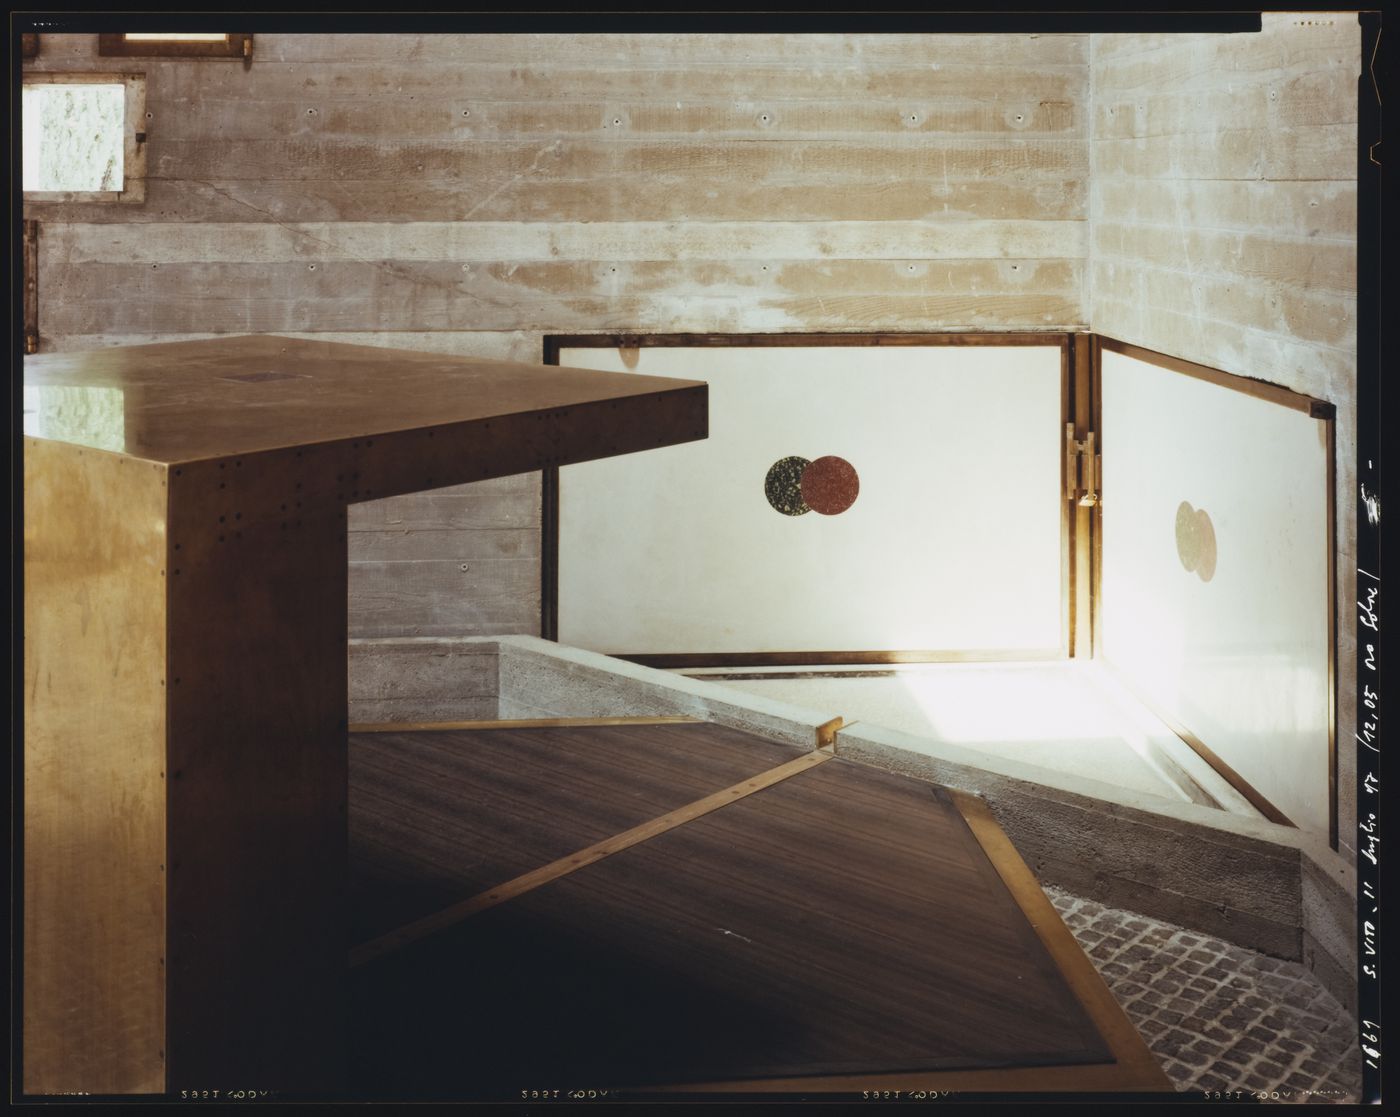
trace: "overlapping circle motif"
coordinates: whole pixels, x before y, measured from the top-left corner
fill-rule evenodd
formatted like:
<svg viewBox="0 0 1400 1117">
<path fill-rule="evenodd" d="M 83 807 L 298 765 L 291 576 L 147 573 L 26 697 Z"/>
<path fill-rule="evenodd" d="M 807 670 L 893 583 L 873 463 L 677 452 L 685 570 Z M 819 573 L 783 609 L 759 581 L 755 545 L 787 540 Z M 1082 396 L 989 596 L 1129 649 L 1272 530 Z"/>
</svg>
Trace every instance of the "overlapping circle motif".
<svg viewBox="0 0 1400 1117">
<path fill-rule="evenodd" d="M 769 469 L 764 482 L 764 491 L 769 504 L 777 511 L 789 516 L 802 515 L 811 510 L 802 497 L 801 480 L 804 472 L 811 463 L 808 459 L 796 456 L 789 456 L 778 460 Z"/>
<path fill-rule="evenodd" d="M 1215 572 L 1217 561 L 1216 538 L 1212 521 L 1204 510 L 1198 510 L 1184 500 L 1177 509 L 1175 531 L 1178 556 L 1185 570 L 1194 573 L 1204 582 L 1210 582 Z"/>
<path fill-rule="evenodd" d="M 781 458 L 770 467 L 764 481 L 765 496 L 772 507 L 784 515 L 799 516 L 813 510 L 823 515 L 836 515 L 848 509 L 855 501 L 859 493 L 859 477 L 853 466 L 843 458 L 827 455 L 812 461 L 797 455 Z"/>
</svg>

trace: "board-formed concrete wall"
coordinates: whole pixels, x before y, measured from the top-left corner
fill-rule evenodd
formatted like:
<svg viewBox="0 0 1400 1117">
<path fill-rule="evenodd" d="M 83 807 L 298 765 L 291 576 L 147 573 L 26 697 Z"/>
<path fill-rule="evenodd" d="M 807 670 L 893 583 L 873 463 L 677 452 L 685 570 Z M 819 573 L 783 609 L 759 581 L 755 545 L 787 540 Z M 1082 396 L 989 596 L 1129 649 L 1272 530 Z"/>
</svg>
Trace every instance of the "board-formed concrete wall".
<svg viewBox="0 0 1400 1117">
<path fill-rule="evenodd" d="M 1094 332 L 1246 377 L 1269 381 L 1336 403 L 1339 835 L 1348 856 L 1355 860 L 1355 733 L 1356 345 L 1356 195 L 1358 79 L 1362 70 L 1360 27 L 1356 13 L 1264 13 L 1258 35 L 1091 35 L 1091 230 L 1089 317 Z"/>
</svg>

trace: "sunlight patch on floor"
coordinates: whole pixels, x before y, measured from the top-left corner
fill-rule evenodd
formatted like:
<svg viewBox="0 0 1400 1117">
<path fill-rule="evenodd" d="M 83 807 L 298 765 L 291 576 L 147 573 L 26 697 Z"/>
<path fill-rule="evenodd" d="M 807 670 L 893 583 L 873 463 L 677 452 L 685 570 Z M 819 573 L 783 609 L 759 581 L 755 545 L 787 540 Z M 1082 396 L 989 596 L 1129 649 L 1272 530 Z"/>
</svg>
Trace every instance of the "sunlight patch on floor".
<svg viewBox="0 0 1400 1117">
<path fill-rule="evenodd" d="M 1250 814 L 1250 809 L 1163 725 L 1093 663 L 972 663 L 903 665 L 890 674 L 874 674 L 867 668 L 792 677 L 800 671 L 790 668 L 765 672 L 728 669 L 743 678 L 721 678 L 721 670 L 689 673 L 708 681 L 793 704 L 840 711 L 847 722 L 865 722 L 898 730 L 935 742 L 950 744 L 1178 801 L 1192 797 L 1181 787 L 1183 769 L 1228 809 Z"/>
</svg>

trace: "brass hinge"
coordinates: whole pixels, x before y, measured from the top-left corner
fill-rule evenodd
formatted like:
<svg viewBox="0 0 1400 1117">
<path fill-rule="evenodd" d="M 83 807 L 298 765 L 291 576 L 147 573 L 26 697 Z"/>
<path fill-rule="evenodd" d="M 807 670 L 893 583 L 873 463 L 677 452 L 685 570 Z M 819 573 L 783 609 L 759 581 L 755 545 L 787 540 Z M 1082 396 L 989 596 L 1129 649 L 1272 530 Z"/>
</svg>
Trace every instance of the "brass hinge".
<svg viewBox="0 0 1400 1117">
<path fill-rule="evenodd" d="M 1066 424 L 1065 483 L 1066 498 L 1082 507 L 1092 507 L 1098 505 L 1101 499 L 1099 492 L 1101 458 L 1095 452 L 1095 433 L 1090 430 L 1084 440 L 1076 440 L 1074 424 Z"/>
<path fill-rule="evenodd" d="M 22 225 L 24 295 L 23 301 L 24 346 L 26 355 L 38 353 L 40 344 L 38 328 L 38 241 L 40 233 L 40 223 L 36 220 L 25 220 Z"/>
</svg>

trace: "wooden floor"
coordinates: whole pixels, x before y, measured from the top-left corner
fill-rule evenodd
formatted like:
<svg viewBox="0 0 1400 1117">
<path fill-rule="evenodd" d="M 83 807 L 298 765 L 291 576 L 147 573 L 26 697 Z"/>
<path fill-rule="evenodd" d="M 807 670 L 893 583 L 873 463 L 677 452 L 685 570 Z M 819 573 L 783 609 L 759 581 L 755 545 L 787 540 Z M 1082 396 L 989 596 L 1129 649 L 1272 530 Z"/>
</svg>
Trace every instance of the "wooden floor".
<svg viewBox="0 0 1400 1117">
<path fill-rule="evenodd" d="M 792 748 L 718 726 L 637 724 L 613 726 L 568 726 L 467 731 L 352 734 L 350 754 L 350 834 L 352 941 L 356 943 L 484 890 L 793 758 Z"/>
<path fill-rule="evenodd" d="M 707 723 L 356 734 L 351 739 L 352 942 L 360 944 L 557 861 L 559 876 L 382 956 L 352 970 L 354 1087 L 367 1097 L 517 1099 L 532 1090 L 856 1091 L 882 1088 L 1166 1090 L 1167 1082 L 980 802 L 829 755 L 778 782 L 574 870 L 571 854 L 794 760 L 795 749 Z"/>
</svg>

